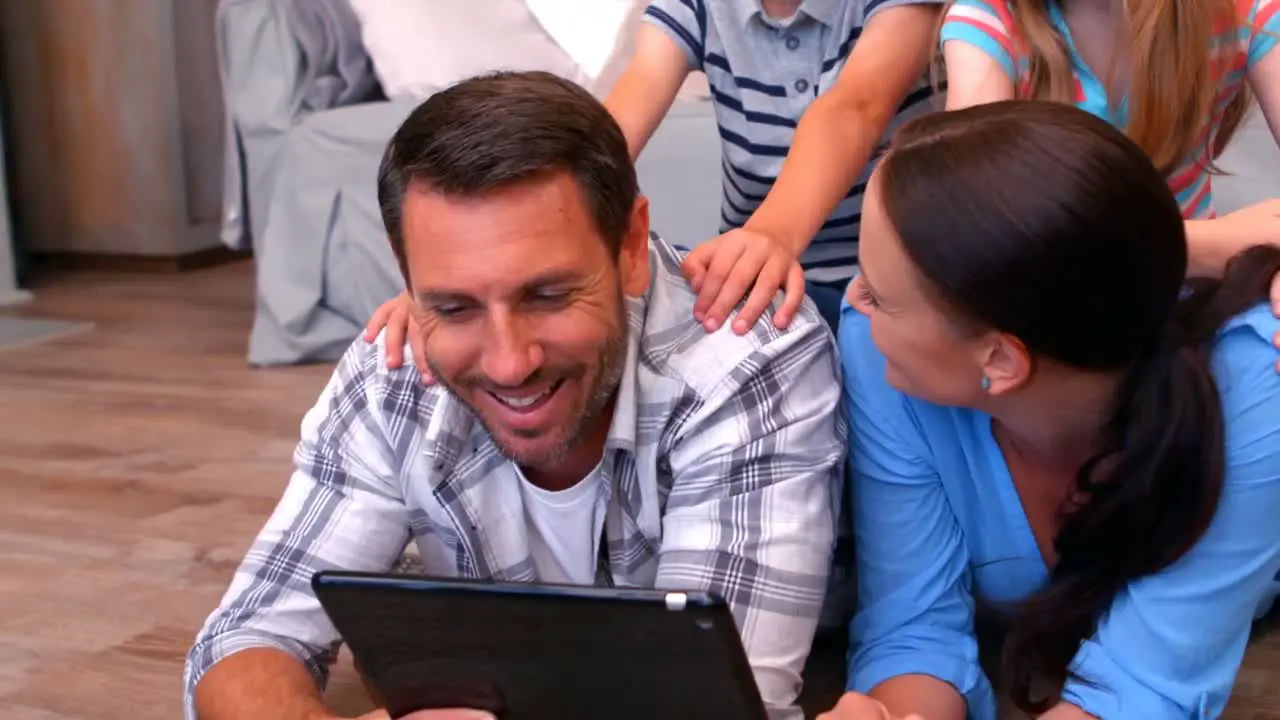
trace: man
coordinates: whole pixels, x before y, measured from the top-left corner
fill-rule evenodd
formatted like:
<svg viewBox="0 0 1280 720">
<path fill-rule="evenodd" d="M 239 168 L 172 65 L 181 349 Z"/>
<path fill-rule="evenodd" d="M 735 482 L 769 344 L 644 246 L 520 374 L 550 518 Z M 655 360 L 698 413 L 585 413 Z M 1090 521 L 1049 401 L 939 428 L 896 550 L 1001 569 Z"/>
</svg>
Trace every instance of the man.
<svg viewBox="0 0 1280 720">
<path fill-rule="evenodd" d="M 411 540 L 430 575 L 698 590 L 721 594 L 731 605 L 763 697 L 776 717 L 797 717 L 793 705 L 826 588 L 844 451 L 836 354 L 831 335 L 810 304 L 786 332 L 762 323 L 746 335 L 704 332 L 692 319 L 693 294 L 680 274 L 680 255 L 649 232 L 647 211 L 621 131 L 608 112 L 583 89 L 546 73 L 504 73 L 466 81 L 430 98 L 408 117 L 388 145 L 377 180 L 383 219 L 408 287 L 427 362 L 438 382 L 425 386 L 413 369 L 387 370 L 384 343 L 355 342 L 303 423 L 295 470 L 284 495 L 190 652 L 186 677 L 187 718 L 326 718 L 318 690 L 339 639 L 308 588 L 311 575 L 321 568 L 389 570 Z"/>
</svg>

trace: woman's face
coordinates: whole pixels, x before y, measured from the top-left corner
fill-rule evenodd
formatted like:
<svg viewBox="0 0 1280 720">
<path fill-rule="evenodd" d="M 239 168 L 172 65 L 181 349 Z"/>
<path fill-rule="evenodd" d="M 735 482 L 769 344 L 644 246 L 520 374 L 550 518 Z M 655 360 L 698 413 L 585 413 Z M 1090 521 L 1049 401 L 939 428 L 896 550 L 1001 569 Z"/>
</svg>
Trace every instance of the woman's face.
<svg viewBox="0 0 1280 720">
<path fill-rule="evenodd" d="M 906 254 L 883 208 L 877 176 L 873 175 L 864 196 L 859 257 L 861 272 L 849 288 L 849 301 L 854 308 L 869 317 L 873 341 L 886 359 L 887 380 L 892 386 L 909 395 L 940 405 L 967 406 L 974 404 L 982 392 L 983 365 L 991 342 L 945 309 Z"/>
</svg>

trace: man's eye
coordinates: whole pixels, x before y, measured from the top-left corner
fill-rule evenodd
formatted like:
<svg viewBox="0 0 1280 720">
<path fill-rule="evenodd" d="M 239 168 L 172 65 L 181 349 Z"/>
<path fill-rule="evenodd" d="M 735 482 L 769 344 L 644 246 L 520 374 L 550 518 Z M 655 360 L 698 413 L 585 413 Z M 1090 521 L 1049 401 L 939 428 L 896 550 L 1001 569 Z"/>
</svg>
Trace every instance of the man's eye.
<svg viewBox="0 0 1280 720">
<path fill-rule="evenodd" d="M 456 318 L 462 315 L 467 309 L 457 305 L 447 305 L 445 306 L 437 306 L 432 308 L 432 312 L 439 317 L 446 319 Z"/>
<path fill-rule="evenodd" d="M 540 291 L 532 294 L 531 299 L 534 303 L 545 305 L 552 305 L 562 303 L 566 301 L 570 294 L 568 291 L 552 290 Z"/>
</svg>

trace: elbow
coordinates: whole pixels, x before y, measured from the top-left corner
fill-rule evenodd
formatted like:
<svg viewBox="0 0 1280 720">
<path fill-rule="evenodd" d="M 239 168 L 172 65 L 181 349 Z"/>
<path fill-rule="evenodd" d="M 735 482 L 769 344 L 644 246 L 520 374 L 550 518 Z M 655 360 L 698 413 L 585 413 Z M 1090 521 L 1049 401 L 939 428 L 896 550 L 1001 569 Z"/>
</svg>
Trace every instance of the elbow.
<svg viewBox="0 0 1280 720">
<path fill-rule="evenodd" d="M 862 640 L 855 638 L 849 662 L 847 689 L 865 694 L 878 685 L 894 678 L 910 675 L 922 675 L 935 678 L 952 686 L 962 695 L 968 697 L 984 686 L 985 678 L 978 660 L 976 641 L 968 634 L 944 630 L 940 628 L 904 628 L 892 636 Z"/>
<path fill-rule="evenodd" d="M 203 635 L 193 646 L 188 654 L 184 669 L 184 695 L 189 706 L 194 702 L 196 688 L 205 675 L 217 664 L 238 653 L 249 650 L 270 650 L 284 653 L 301 663 L 318 687 L 323 687 L 327 679 L 327 671 L 336 653 L 336 646 L 326 648 L 268 632 L 246 628 L 239 628 L 220 633 Z"/>
</svg>

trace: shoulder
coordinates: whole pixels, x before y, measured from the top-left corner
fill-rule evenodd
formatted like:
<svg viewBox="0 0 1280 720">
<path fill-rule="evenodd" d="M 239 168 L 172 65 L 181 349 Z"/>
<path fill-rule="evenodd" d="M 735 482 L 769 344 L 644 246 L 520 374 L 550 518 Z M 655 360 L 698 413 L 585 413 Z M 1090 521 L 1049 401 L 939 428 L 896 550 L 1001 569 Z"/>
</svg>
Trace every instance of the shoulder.
<svg viewBox="0 0 1280 720">
<path fill-rule="evenodd" d="M 855 436 L 875 436 L 877 445 L 893 444 L 906 454 L 921 457 L 931 455 L 929 445 L 953 434 L 959 410 L 934 405 L 909 396 L 889 384 L 886 377 L 886 359 L 872 340 L 870 320 L 864 315 L 846 304 L 842 309 L 838 340 L 847 409 L 848 422 Z"/>
<path fill-rule="evenodd" d="M 902 421 L 914 414 L 912 406 L 915 401 L 889 384 L 886 378 L 886 359 L 872 340 L 870 318 L 846 304 L 842 306 L 838 340 L 838 350 L 841 361 L 843 382 L 848 398 L 858 411 L 869 419 L 894 417 Z"/>
<path fill-rule="evenodd" d="M 939 35 L 939 42 L 945 47 L 948 43 L 955 42 L 962 46 L 968 46 L 997 61 L 1010 78 L 1016 78 L 1019 70 L 1014 58 L 1022 58 L 1021 43 L 1016 38 L 1016 24 L 1008 4 L 1002 0 L 957 0 L 946 12 Z M 948 58 L 952 62 L 957 62 L 959 58 Z"/>
<path fill-rule="evenodd" d="M 1271 22 L 1276 20 L 1277 16 L 1280 12 L 1280 0 L 1237 0 L 1237 14 L 1240 21 L 1248 26 L 1250 30 L 1256 30 L 1268 27 Z"/>
<path fill-rule="evenodd" d="M 858 2 L 848 2 L 844 4 L 844 22 L 855 24 L 866 21 L 877 14 L 890 9 L 906 6 L 942 6 L 947 4 L 947 0 L 862 0 Z"/>
<path fill-rule="evenodd" d="M 1006 0 L 956 0 L 948 7 L 944 21 L 944 26 L 968 26 L 990 35 L 1012 36 L 1015 26 L 1014 17 L 1010 3 Z"/>
<path fill-rule="evenodd" d="M 384 331 L 371 343 L 357 337 L 340 359 L 310 415 L 314 420 L 321 435 L 333 440 L 359 433 L 375 433 L 387 443 L 389 451 L 401 454 L 429 434 L 439 434 L 459 422 L 456 404 L 442 387 L 424 385 L 417 370 L 409 365 L 390 370 L 386 364 L 386 340 Z M 403 357 L 412 357 L 406 346 Z"/>
<path fill-rule="evenodd" d="M 709 25 L 713 24 L 719 14 L 726 12 L 725 8 L 720 7 L 723 3 L 706 0 L 650 0 L 643 11 L 643 17 L 683 36 L 688 40 L 702 41 Z"/>
<path fill-rule="evenodd" d="M 1280 44 L 1280 0 L 1239 0 L 1239 18 L 1241 24 L 1238 33 L 1233 34 L 1241 43 L 1246 56 L 1247 66 L 1251 68 L 1259 62 Z"/>
<path fill-rule="evenodd" d="M 1275 365 L 1280 356 L 1273 339 L 1280 330 L 1280 322 L 1267 304 L 1261 303 L 1229 320 L 1217 334 L 1211 353 L 1211 366 L 1220 394 L 1229 447 L 1264 436 L 1280 441 L 1280 376 Z"/>
<path fill-rule="evenodd" d="M 646 297 L 639 349 L 639 363 L 649 372 L 679 382 L 705 401 L 733 392 L 752 379 L 765 375 L 776 376 L 778 383 L 789 383 L 788 390 L 806 392 L 807 388 L 792 388 L 793 382 L 824 383 L 838 392 L 839 380 L 834 337 L 810 300 L 806 300 L 788 328 L 778 330 L 768 319 L 777 305 L 776 301 L 749 332 L 739 336 L 731 330 L 728 323 L 717 332 L 709 333 L 692 317 L 696 296 L 679 269 L 684 254 L 654 234 L 650 243 L 650 286 Z"/>
</svg>

